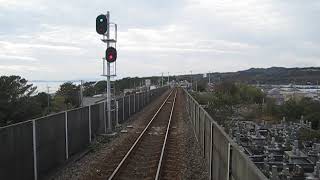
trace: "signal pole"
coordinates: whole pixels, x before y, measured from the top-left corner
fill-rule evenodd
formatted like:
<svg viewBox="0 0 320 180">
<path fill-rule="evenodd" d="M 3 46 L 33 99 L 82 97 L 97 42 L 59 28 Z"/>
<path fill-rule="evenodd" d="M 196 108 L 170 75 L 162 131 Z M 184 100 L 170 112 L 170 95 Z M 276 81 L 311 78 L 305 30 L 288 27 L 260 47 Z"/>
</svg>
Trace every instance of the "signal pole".
<svg viewBox="0 0 320 180">
<path fill-rule="evenodd" d="M 107 62 L 107 110 L 108 124 L 107 133 L 111 133 L 112 131 L 111 113 L 111 94 L 110 77 L 110 62 Z M 108 10 L 107 14 L 108 24 L 108 28 L 106 36 L 108 41 L 110 37 L 110 29 L 109 25 L 110 19 L 110 14 Z M 107 40 L 107 48 L 109 48 L 110 44 L 109 40 L 108 42 Z"/>
<path fill-rule="evenodd" d="M 110 22 L 110 14 L 108 10 L 106 15 L 103 14 L 99 15 L 96 19 L 96 30 L 98 34 L 103 35 L 103 39 L 101 39 L 102 41 L 103 42 L 107 44 L 107 48 L 105 56 L 105 58 L 103 58 L 103 72 L 102 76 L 106 76 L 107 78 L 107 98 L 105 104 L 105 105 L 107 112 L 107 118 L 103 118 L 105 119 L 105 133 L 110 134 L 112 134 L 112 129 L 111 108 L 111 76 L 116 76 L 116 64 L 115 62 L 117 57 L 117 52 L 115 48 L 116 47 L 117 37 L 117 24 Z M 110 25 L 114 25 L 114 39 L 110 38 Z M 107 61 L 107 72 L 105 75 L 105 61 Z M 114 70 L 112 74 L 111 73 L 111 63 L 115 63 L 112 67 Z M 109 43 L 114 43 L 115 47 L 111 47 Z"/>
</svg>

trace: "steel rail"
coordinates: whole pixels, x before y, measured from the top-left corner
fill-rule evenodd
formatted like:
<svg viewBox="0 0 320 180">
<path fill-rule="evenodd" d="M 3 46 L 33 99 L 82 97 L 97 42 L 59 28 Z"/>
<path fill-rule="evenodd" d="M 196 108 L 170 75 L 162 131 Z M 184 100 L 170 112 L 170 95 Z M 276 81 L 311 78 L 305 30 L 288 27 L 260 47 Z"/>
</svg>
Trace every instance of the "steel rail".
<svg viewBox="0 0 320 180">
<path fill-rule="evenodd" d="M 176 90 L 173 103 L 170 114 L 169 120 L 166 131 L 165 138 L 163 143 L 162 148 L 160 159 L 159 161 L 156 175 L 155 180 L 158 180 L 159 178 L 162 165 L 163 158 L 164 154 L 167 141 L 170 128 L 172 117 L 175 105 L 177 92 Z"/>
<path fill-rule="evenodd" d="M 129 150 L 118 165 L 116 169 L 113 172 L 108 179 L 108 180 L 112 180 L 119 171 L 121 167 L 126 160 L 129 156 L 140 140 L 149 127 L 150 125 L 157 116 L 171 95 L 173 91 L 173 89 L 161 105 L 160 107 L 149 122 L 142 132 L 136 140 Z"/>
</svg>

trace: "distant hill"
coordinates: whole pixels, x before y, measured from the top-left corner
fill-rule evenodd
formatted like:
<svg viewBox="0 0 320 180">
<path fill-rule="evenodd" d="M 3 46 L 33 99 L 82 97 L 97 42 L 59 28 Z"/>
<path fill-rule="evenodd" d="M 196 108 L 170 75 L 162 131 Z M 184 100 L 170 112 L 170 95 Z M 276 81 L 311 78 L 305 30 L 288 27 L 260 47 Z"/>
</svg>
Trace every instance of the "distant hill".
<svg viewBox="0 0 320 180">
<path fill-rule="evenodd" d="M 217 73 L 211 73 L 210 77 L 212 81 L 217 82 L 221 80 L 228 80 L 232 81 L 243 82 L 251 84 L 258 84 L 256 83 L 265 84 L 287 84 L 294 83 L 304 85 L 308 84 L 315 85 L 320 82 L 320 67 L 293 68 L 275 67 L 269 68 L 252 68 L 247 70 L 235 72 Z M 199 78 L 203 75 L 195 75 L 195 78 Z"/>
</svg>

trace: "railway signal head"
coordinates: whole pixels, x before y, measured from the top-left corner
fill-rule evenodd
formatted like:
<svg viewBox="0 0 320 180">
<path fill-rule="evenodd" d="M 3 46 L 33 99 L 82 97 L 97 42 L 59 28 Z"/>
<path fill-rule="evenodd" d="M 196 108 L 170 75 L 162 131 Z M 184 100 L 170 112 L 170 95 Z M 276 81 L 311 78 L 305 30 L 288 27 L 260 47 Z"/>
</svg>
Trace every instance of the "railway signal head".
<svg viewBox="0 0 320 180">
<path fill-rule="evenodd" d="M 96 32 L 101 35 L 103 35 L 107 32 L 108 28 L 108 20 L 106 16 L 107 15 L 100 14 L 102 15 L 97 16 L 96 21 Z"/>
<path fill-rule="evenodd" d="M 116 61 L 117 57 L 117 53 L 116 49 L 112 47 L 108 47 L 106 51 L 106 58 L 107 62 L 111 63 Z"/>
</svg>

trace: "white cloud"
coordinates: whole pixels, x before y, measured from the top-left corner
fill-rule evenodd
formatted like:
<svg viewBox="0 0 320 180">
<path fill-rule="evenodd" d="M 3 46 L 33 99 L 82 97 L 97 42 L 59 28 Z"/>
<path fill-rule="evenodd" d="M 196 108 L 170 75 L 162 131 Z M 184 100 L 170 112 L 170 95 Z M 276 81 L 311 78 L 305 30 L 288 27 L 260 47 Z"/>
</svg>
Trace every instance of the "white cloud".
<svg viewBox="0 0 320 180">
<path fill-rule="evenodd" d="M 25 65 L 0 65 L 1 72 L 5 74 L 12 74 L 20 72 L 30 72 L 39 71 L 43 72 L 50 71 L 48 68 L 44 67 L 40 67 Z"/>
<path fill-rule="evenodd" d="M 127 0 L 111 2 L 99 0 L 91 2 L 80 0 L 63 1 L 33 0 L 28 1 L 8 0 L 0 0 L 0 7 L 3 11 L 0 15 L 0 22 L 3 26 L 0 33 L 0 66 L 1 72 L 19 73 L 27 78 L 36 79 L 62 79 L 97 78 L 101 73 L 101 64 L 100 60 L 106 47 L 100 40 L 100 36 L 95 33 L 95 16 L 105 12 L 104 4 L 109 4 L 108 8 L 111 12 L 112 20 L 118 23 L 118 73 L 120 77 L 128 76 L 159 75 L 163 72 L 179 73 L 192 71 L 196 72 L 209 71 L 233 71 L 252 67 L 285 66 L 298 66 L 319 65 L 320 50 L 318 33 L 320 28 L 313 20 L 318 18 L 319 3 L 303 2 L 297 0 L 288 2 L 272 0 L 213 0 L 149 1 L 145 0 L 132 2 Z M 22 17 L 20 22 L 12 21 L 18 17 Z M 17 60 L 8 65 L 8 60 Z"/>
<path fill-rule="evenodd" d="M 0 54 L 0 59 L 11 59 L 24 61 L 35 62 L 39 60 L 33 57 L 24 56 L 8 55 L 4 54 Z"/>
<path fill-rule="evenodd" d="M 44 44 L 40 44 L 36 42 L 31 42 L 27 43 L 23 42 L 16 42 L 4 41 L 0 41 L 0 54 L 4 54 L 3 57 L 6 53 L 13 54 L 17 54 L 15 55 L 9 55 L 18 57 L 18 55 L 25 56 L 22 54 L 34 54 L 38 52 L 39 50 L 41 51 L 45 50 L 48 51 L 52 51 L 52 50 L 60 52 L 69 51 L 74 53 L 78 53 L 81 52 L 82 49 L 80 47 L 74 46 L 65 45 L 53 44 L 48 44 L 50 43 Z M 33 58 L 34 61 L 37 58 Z"/>
<path fill-rule="evenodd" d="M 127 51 L 131 52 L 134 51 L 138 52 L 142 52 L 169 53 L 188 53 L 192 52 L 197 53 L 207 52 L 215 54 L 237 54 L 248 53 L 258 47 L 244 43 L 238 42 L 234 42 L 223 40 L 209 40 L 193 38 L 190 35 L 190 38 L 186 38 L 188 33 L 186 32 L 186 28 L 170 25 L 159 29 L 142 29 L 137 28 L 133 29 L 128 29 L 128 31 L 119 33 L 122 38 L 119 41 L 119 49 L 122 51 Z"/>
<path fill-rule="evenodd" d="M 204 18 L 200 23 L 207 23 L 211 24 L 213 23 L 217 25 L 221 24 L 230 28 L 237 29 L 243 31 L 254 33 L 267 33 L 271 31 L 281 31 L 288 28 L 290 23 L 286 17 L 282 15 L 282 10 L 277 7 L 274 0 L 236 0 L 238 1 L 230 0 L 189 0 L 189 6 L 187 6 L 186 11 L 190 16 L 194 16 L 193 20 L 197 17 Z M 214 28 L 221 28 L 219 27 L 211 27 Z"/>
</svg>

